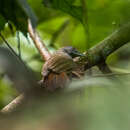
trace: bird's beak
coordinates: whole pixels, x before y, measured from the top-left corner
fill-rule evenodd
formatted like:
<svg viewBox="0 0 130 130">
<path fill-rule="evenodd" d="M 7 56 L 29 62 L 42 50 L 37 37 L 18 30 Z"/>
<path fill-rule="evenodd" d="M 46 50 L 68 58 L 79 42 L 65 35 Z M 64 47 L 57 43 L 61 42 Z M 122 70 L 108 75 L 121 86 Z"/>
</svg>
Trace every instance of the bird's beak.
<svg viewBox="0 0 130 130">
<path fill-rule="evenodd" d="M 83 54 L 78 51 L 74 51 L 72 52 L 75 57 L 81 56 L 85 56 L 85 54 Z"/>
</svg>

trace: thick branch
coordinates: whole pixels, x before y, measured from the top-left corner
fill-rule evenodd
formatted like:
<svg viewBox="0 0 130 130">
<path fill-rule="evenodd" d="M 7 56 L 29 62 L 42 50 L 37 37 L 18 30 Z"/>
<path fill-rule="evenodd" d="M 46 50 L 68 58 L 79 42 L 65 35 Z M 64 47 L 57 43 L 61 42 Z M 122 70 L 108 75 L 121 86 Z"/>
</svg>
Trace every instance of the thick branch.
<svg viewBox="0 0 130 130">
<path fill-rule="evenodd" d="M 92 48 L 87 51 L 86 53 L 86 57 L 84 57 L 78 60 L 81 64 L 85 64 L 85 69 L 87 69 L 95 65 L 97 65 L 105 61 L 108 56 L 115 51 L 130 41 L 130 23 L 129 23 L 125 25 L 113 33 L 108 37 L 104 40 L 100 42 L 100 43 L 96 45 Z"/>
<path fill-rule="evenodd" d="M 31 23 L 29 19 L 28 22 L 28 31 L 30 35 L 30 36 L 32 39 L 36 47 L 39 51 L 43 59 L 44 60 L 48 60 L 49 59 L 51 54 L 49 52 L 42 40 L 40 38 L 38 34 L 33 28 Z"/>
</svg>

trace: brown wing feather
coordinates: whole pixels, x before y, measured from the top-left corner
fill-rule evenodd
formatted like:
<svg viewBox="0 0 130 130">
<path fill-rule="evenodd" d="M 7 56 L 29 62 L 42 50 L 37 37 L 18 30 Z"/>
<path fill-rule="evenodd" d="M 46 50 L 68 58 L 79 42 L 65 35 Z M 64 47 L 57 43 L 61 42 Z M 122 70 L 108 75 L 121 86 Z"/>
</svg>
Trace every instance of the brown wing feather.
<svg viewBox="0 0 130 130">
<path fill-rule="evenodd" d="M 66 73 L 63 72 L 59 74 L 50 73 L 44 80 L 44 83 L 43 83 L 47 90 L 49 91 L 53 91 L 58 88 L 64 88 L 69 81 L 68 77 L 67 77 Z"/>
<path fill-rule="evenodd" d="M 57 73 L 66 72 L 68 73 L 69 71 L 74 69 L 76 66 L 75 62 L 73 62 L 73 59 L 68 55 L 62 52 L 58 52 L 53 55 L 52 56 L 44 65 L 42 70 L 42 74 L 43 76 L 47 76 L 50 71 Z"/>
<path fill-rule="evenodd" d="M 42 73 L 43 77 L 43 83 L 47 90 L 52 91 L 53 91 L 58 88 L 63 88 L 68 83 L 69 79 L 67 75 L 71 70 L 72 73 L 72 71 L 76 66 L 76 64 L 70 56 L 65 53 L 61 52 L 56 52 L 56 53 L 52 55 L 50 59 L 43 65 Z"/>
</svg>

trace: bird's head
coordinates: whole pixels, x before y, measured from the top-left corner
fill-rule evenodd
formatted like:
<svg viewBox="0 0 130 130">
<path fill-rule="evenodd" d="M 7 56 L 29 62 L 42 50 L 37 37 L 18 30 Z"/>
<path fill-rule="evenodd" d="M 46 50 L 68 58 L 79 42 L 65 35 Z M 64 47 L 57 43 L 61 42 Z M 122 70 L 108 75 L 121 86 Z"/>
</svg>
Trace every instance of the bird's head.
<svg viewBox="0 0 130 130">
<path fill-rule="evenodd" d="M 65 46 L 67 47 L 63 47 L 61 50 L 66 53 L 73 58 L 80 56 L 85 56 L 85 55 L 81 53 L 77 50 L 71 46 Z"/>
</svg>

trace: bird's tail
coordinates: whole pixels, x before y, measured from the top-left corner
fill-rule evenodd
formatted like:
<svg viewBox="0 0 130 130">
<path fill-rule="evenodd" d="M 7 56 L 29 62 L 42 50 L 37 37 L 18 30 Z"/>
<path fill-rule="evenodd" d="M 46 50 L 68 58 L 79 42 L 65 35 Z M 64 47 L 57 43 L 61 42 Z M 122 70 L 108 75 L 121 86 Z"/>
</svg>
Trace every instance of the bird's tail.
<svg viewBox="0 0 130 130">
<path fill-rule="evenodd" d="M 58 88 L 64 88 L 69 81 L 69 79 L 66 73 L 64 72 L 63 72 L 59 74 L 54 73 L 50 73 L 47 77 L 46 76 L 43 82 L 44 88 L 45 86 L 48 91 L 53 91 L 57 89 Z"/>
</svg>

